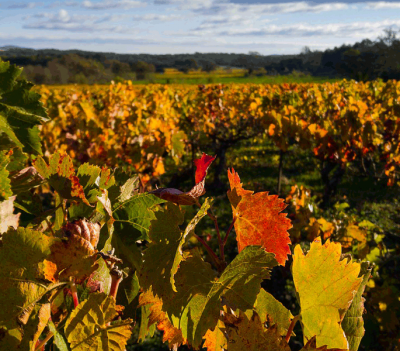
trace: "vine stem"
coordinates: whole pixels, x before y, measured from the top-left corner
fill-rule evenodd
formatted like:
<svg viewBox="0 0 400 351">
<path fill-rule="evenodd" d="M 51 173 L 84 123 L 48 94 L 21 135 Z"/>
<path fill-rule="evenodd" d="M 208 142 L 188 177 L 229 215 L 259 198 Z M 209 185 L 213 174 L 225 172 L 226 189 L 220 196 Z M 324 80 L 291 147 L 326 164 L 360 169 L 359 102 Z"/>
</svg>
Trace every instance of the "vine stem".
<svg viewBox="0 0 400 351">
<path fill-rule="evenodd" d="M 288 344 L 290 339 L 290 338 L 293 331 L 295 325 L 300 318 L 300 315 L 296 315 L 298 316 L 295 316 L 292 320 L 287 333 L 285 339 Z"/>
<path fill-rule="evenodd" d="M 221 238 L 220 232 L 218 224 L 217 218 L 212 212 L 212 210 L 209 211 L 211 212 L 207 212 L 207 214 L 211 219 L 214 223 L 218 239 L 220 254 L 220 258 L 222 262 L 225 262 L 224 249 L 224 244 Z"/>
<path fill-rule="evenodd" d="M 70 287 L 72 294 L 74 305 L 75 309 L 79 304 L 79 300 L 78 298 L 77 289 L 75 284 L 75 280 L 74 277 L 70 277 Z"/>
<path fill-rule="evenodd" d="M 54 336 L 53 332 L 49 332 L 43 340 L 35 347 L 35 351 L 40 351 L 41 348 Z"/>
<path fill-rule="evenodd" d="M 122 272 L 116 268 L 114 268 L 110 271 L 111 279 L 111 286 L 109 294 L 109 296 L 113 297 L 116 301 L 117 292 L 118 292 L 119 285 L 123 278 Z"/>
<path fill-rule="evenodd" d="M 227 239 L 232 229 L 233 228 L 237 217 L 234 217 L 233 220 L 230 225 L 226 233 L 225 237 L 223 241 L 223 245 L 224 247 L 227 241 Z"/>
<path fill-rule="evenodd" d="M 221 266 L 220 261 L 218 257 L 207 243 L 200 237 L 196 234 L 194 232 L 194 235 L 199 242 L 203 244 L 203 245 L 207 251 L 218 269 L 219 271 L 221 268 Z"/>
</svg>

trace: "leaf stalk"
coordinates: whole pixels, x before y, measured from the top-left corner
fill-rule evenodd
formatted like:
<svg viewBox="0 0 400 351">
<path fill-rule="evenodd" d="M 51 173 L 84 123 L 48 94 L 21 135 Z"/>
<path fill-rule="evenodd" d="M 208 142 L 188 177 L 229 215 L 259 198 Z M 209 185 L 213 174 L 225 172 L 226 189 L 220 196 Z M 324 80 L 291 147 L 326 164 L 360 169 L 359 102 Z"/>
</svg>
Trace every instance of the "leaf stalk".
<svg viewBox="0 0 400 351">
<path fill-rule="evenodd" d="M 296 315 L 298 316 L 295 316 L 292 320 L 287 333 L 285 339 L 288 344 L 293 331 L 295 325 L 300 318 L 300 315 Z"/>
</svg>

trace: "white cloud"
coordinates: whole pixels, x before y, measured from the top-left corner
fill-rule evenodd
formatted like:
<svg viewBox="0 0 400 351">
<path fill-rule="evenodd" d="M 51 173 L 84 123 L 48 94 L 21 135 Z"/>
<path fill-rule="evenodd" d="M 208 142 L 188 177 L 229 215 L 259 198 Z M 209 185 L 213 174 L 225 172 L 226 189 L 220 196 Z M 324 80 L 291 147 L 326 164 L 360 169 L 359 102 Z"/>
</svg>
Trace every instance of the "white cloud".
<svg viewBox="0 0 400 351">
<path fill-rule="evenodd" d="M 71 0 L 67 0 L 69 1 L 59 1 L 53 2 L 46 7 L 48 8 L 67 7 L 75 7 L 79 6 L 79 2 Z"/>
<path fill-rule="evenodd" d="M 381 1 L 377 2 L 367 2 L 367 4 L 366 8 L 369 9 L 377 10 L 384 9 L 400 9 L 400 2 L 390 2 Z"/>
<path fill-rule="evenodd" d="M 252 15 L 269 14 L 282 14 L 308 12 L 317 13 L 323 12 L 345 10 L 349 9 L 349 5 L 345 3 L 326 3 L 322 4 L 310 3 L 303 1 L 297 2 L 282 3 L 270 4 L 262 4 L 258 3 L 254 4 L 243 4 L 220 2 L 216 2 L 211 6 L 200 7 L 196 10 L 203 15 L 233 15 L 238 14 L 252 16 Z"/>
<path fill-rule="evenodd" d="M 181 15 L 177 15 L 173 14 L 169 15 L 151 14 L 146 14 L 142 15 L 134 15 L 131 17 L 135 20 L 140 21 L 153 21 L 164 22 L 182 19 L 184 17 Z"/>
<path fill-rule="evenodd" d="M 206 30 L 217 29 L 228 26 L 234 27 L 239 25 L 242 27 L 253 26 L 255 21 L 259 24 L 263 24 L 273 21 L 270 19 L 260 19 L 261 15 L 255 15 L 250 18 L 246 15 L 232 15 L 230 16 L 210 16 L 205 19 L 195 30 Z"/>
<path fill-rule="evenodd" d="M 30 2 L 26 3 L 14 3 L 6 7 L 9 9 L 30 9 L 34 8 L 38 6 L 42 6 L 44 4 L 40 2 Z"/>
<path fill-rule="evenodd" d="M 159 5 L 177 5 L 179 9 L 184 10 L 199 10 L 211 8 L 211 7 L 220 5 L 221 4 L 229 4 L 229 0 L 154 0 L 154 4 Z"/>
<path fill-rule="evenodd" d="M 104 0 L 95 2 L 90 0 L 86 0 L 82 2 L 82 6 L 85 8 L 90 9 L 100 10 L 113 9 L 125 9 L 138 8 L 146 6 L 146 3 L 141 1 L 131 0 Z"/>
<path fill-rule="evenodd" d="M 39 13 L 34 15 L 26 16 L 25 19 L 28 20 L 35 18 L 41 20 L 24 25 L 24 28 L 48 30 L 63 30 L 73 32 L 95 32 L 99 31 L 103 32 L 126 33 L 133 33 L 136 31 L 119 25 L 117 26 L 111 26 L 103 23 L 115 22 L 125 17 L 129 17 L 126 15 L 86 15 L 70 14 L 65 9 L 61 9 L 58 13 Z"/>
<path fill-rule="evenodd" d="M 206 37 L 211 35 L 224 37 L 225 36 L 246 36 L 250 37 L 271 36 L 302 37 L 323 37 L 323 36 L 347 38 L 358 38 L 375 37 L 385 29 L 390 26 L 394 26 L 400 29 L 400 20 L 383 20 L 385 21 L 370 22 L 336 23 L 317 25 L 313 25 L 302 23 L 287 25 L 276 25 L 274 24 L 261 27 L 247 26 L 243 26 L 217 31 L 201 30 L 197 29 L 191 32 L 194 36 L 199 36 Z"/>
</svg>

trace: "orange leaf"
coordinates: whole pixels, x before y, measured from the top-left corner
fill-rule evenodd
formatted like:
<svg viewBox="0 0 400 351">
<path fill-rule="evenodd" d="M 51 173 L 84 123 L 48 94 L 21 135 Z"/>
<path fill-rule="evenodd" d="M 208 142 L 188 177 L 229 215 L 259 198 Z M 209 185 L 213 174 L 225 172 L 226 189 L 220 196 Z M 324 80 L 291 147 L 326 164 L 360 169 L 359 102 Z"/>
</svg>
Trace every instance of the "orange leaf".
<svg viewBox="0 0 400 351">
<path fill-rule="evenodd" d="M 268 195 L 268 192 L 261 192 L 255 194 L 251 191 L 243 189 L 238 175 L 232 168 L 232 172 L 228 171 L 228 176 L 231 188 L 228 192 L 228 196 L 232 206 L 234 220 L 239 253 L 248 245 L 260 245 L 268 252 L 274 253 L 280 265 L 284 265 L 287 259 L 287 255 L 291 253 L 288 245 L 291 244 L 288 231 L 292 226 L 290 219 L 286 218 L 287 213 L 281 213 L 287 206 L 283 199 L 279 199 L 277 195 Z"/>
<path fill-rule="evenodd" d="M 174 327 L 169 320 L 167 315 L 162 309 L 163 304 L 162 300 L 154 295 L 151 289 L 143 292 L 139 297 L 139 306 L 150 304 L 150 314 L 148 323 L 148 327 L 154 323 L 157 323 L 157 328 L 163 332 L 163 342 L 168 341 L 170 347 L 178 346 L 182 344 L 186 344 L 186 340 L 183 338 L 181 330 Z"/>
</svg>

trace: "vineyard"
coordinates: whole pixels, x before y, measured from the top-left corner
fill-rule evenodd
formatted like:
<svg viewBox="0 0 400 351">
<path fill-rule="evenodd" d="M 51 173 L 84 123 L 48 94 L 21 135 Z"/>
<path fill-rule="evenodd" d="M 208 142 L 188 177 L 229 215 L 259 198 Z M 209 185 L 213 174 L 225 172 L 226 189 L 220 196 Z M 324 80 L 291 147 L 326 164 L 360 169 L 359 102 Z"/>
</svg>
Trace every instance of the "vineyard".
<svg viewBox="0 0 400 351">
<path fill-rule="evenodd" d="M 249 84 L 207 85 L 133 85 L 129 82 L 100 86 L 35 86 L 18 78 L 21 69 L 0 61 L 0 240 L 1 273 L 0 350 L 148 350 L 152 349 L 257 350 L 398 350 L 400 337 L 400 237 L 398 209 L 400 154 L 400 83 L 379 81 L 266 85 Z"/>
</svg>

